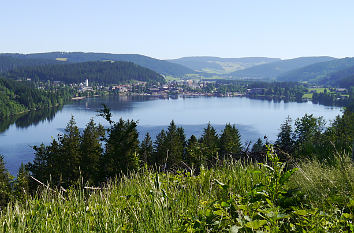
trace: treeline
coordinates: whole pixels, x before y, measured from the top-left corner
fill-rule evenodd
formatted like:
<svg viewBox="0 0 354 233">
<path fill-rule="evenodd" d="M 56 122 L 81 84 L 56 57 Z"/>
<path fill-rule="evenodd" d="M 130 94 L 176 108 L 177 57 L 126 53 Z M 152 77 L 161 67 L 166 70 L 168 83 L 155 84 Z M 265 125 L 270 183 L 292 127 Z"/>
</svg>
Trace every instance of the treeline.
<svg viewBox="0 0 354 233">
<path fill-rule="evenodd" d="M 13 115 L 26 112 L 28 111 L 42 109 L 55 106 L 62 105 L 67 101 L 71 99 L 72 94 L 72 90 L 64 88 L 59 88 L 54 90 L 48 91 L 44 90 L 40 90 L 35 87 L 33 83 L 24 81 L 20 82 L 4 78 L 0 78 L 0 119 Z"/>
<path fill-rule="evenodd" d="M 306 93 L 307 89 L 303 84 L 301 84 L 293 82 L 273 82 L 269 83 L 263 82 L 255 82 L 250 84 L 249 83 L 248 87 L 251 91 L 248 95 L 250 97 L 259 97 L 264 96 L 272 99 L 288 101 L 295 101 L 299 102 L 303 101 L 302 98 L 305 93 Z M 263 91 L 257 92 L 253 92 L 252 93 L 252 88 L 263 88 Z"/>
<path fill-rule="evenodd" d="M 337 105 L 338 106 L 345 106 L 354 101 L 354 87 L 350 87 L 352 88 L 348 88 L 348 94 L 346 98 L 342 98 L 344 97 L 340 94 L 338 93 L 332 93 L 327 91 L 327 89 L 323 90 L 325 91 L 321 93 L 313 93 L 312 99 L 313 103 L 317 103 L 329 106 Z"/>
<path fill-rule="evenodd" d="M 101 185 L 114 178 L 143 168 L 147 168 L 159 171 L 186 171 L 197 174 L 202 167 L 211 168 L 220 164 L 225 160 L 232 159 L 262 162 L 266 157 L 267 139 L 259 139 L 254 144 L 242 145 L 239 132 L 234 125 L 226 124 L 220 136 L 210 124 L 204 129 L 201 137 L 197 138 L 193 135 L 187 140 L 183 128 L 178 126 L 172 121 L 167 129 L 160 132 L 153 141 L 148 132 L 140 143 L 138 139 L 137 121 L 120 119 L 117 123 L 113 121 L 110 111 L 106 107 L 99 113 L 111 124 L 107 129 L 91 120 L 81 133 L 73 118 L 69 121 L 64 134 L 53 140 L 50 145 L 34 146 L 35 157 L 32 163 L 21 166 L 16 180 L 12 181 L 4 166 L 4 162 L 0 158 L 0 199 L 4 203 L 15 197 L 34 192 L 39 185 L 50 184 L 50 186 L 67 188 L 82 181 L 89 185 Z M 338 116 L 332 124 L 326 128 L 323 119 L 307 115 L 295 120 L 294 127 L 289 117 L 281 126 L 277 139 L 274 145 L 277 152 L 282 160 L 292 164 L 307 159 L 315 159 L 323 163 L 332 164 L 337 153 L 346 153 L 352 150 L 354 139 L 354 105 L 350 105 L 344 112 L 343 116 Z M 31 179 L 31 176 L 37 180 Z"/>
<path fill-rule="evenodd" d="M 203 91 L 207 93 L 213 91 L 223 94 L 230 92 L 234 92 L 245 93 L 249 97 L 254 98 L 261 97 L 265 97 L 271 99 L 281 100 L 288 101 L 296 101 L 301 102 L 303 94 L 306 93 L 307 89 L 305 85 L 293 82 L 266 82 L 256 81 L 258 82 L 250 81 L 236 81 L 222 80 L 218 80 L 214 83 L 207 83 Z"/>
<path fill-rule="evenodd" d="M 140 144 L 138 138 L 137 123 L 133 121 L 120 119 L 117 123 L 110 120 L 109 111 L 105 116 L 110 123 L 110 127 L 105 130 L 102 125 L 96 125 L 92 119 L 81 134 L 72 117 L 65 130 L 65 134 L 54 140 L 49 146 L 42 145 L 34 147 L 36 158 L 26 166 L 33 176 L 42 181 L 58 186 L 67 187 L 76 183 L 80 177 L 91 185 L 97 185 L 117 176 L 138 170 L 143 167 L 147 167 L 161 171 L 176 171 L 182 169 L 198 169 L 202 166 L 209 167 L 213 166 L 220 160 L 237 155 L 243 151 L 239 132 L 236 127 L 227 123 L 220 137 L 209 123 L 202 136 L 198 139 L 193 135 L 187 141 L 183 128 L 179 127 L 172 121 L 167 130 L 162 130 L 156 137 L 154 143 L 148 132 Z"/>
<path fill-rule="evenodd" d="M 54 119 L 56 113 L 63 108 L 63 104 L 56 107 L 45 108 L 34 111 L 30 111 L 26 113 L 22 114 L 20 114 L 5 118 L 0 120 L 0 133 L 6 131 L 11 125 L 15 124 L 17 129 L 18 128 L 26 128 L 32 125 L 36 125 L 44 121 L 50 121 Z"/>
<path fill-rule="evenodd" d="M 21 67 L 37 66 L 42 65 L 59 63 L 59 62 L 55 60 L 43 59 L 38 58 L 36 59 L 29 59 L 17 57 L 15 57 L 7 55 L 0 55 L 0 73 L 15 69 Z"/>
<path fill-rule="evenodd" d="M 149 69 L 142 67 L 131 62 L 111 61 L 99 61 L 95 62 L 88 62 L 68 64 L 53 64 L 30 67 L 22 67 L 9 71 L 6 75 L 11 78 L 17 79 L 21 78 L 23 79 L 30 78 L 34 81 L 61 81 L 67 83 L 77 83 L 84 82 L 86 78 L 91 82 L 102 84 L 118 84 L 127 82 L 132 80 L 157 82 L 164 83 L 165 81 L 161 75 Z"/>
</svg>

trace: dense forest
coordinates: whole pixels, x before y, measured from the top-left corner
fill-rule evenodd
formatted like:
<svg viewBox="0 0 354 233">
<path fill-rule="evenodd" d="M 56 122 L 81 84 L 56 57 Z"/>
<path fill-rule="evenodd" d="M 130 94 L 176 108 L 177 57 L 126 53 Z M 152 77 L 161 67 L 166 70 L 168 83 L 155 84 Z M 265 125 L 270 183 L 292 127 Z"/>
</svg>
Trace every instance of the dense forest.
<svg viewBox="0 0 354 233">
<path fill-rule="evenodd" d="M 34 111 L 31 111 L 21 114 L 14 115 L 10 117 L 6 117 L 0 120 L 0 133 L 6 131 L 11 125 L 15 124 L 17 129 L 18 128 L 26 128 L 32 125 L 37 125 L 41 122 L 46 121 L 50 121 L 55 118 L 54 117 L 57 112 L 63 108 L 63 105 L 59 105 L 55 107 L 54 107 L 38 109 Z"/>
<path fill-rule="evenodd" d="M 354 170 L 350 159 L 354 137 L 354 105 L 350 105 L 327 128 L 322 118 L 306 115 L 294 121 L 289 118 L 281 125 L 277 140 L 272 146 L 266 138 L 257 140 L 254 144 L 242 145 L 239 132 L 234 125 L 227 124 L 219 136 L 212 125 L 208 125 L 199 139 L 193 136 L 186 140 L 183 128 L 179 127 L 172 121 L 167 130 L 162 130 L 153 141 L 148 132 L 142 142 L 138 141 L 137 122 L 130 120 L 112 121 L 112 114 L 106 106 L 98 113 L 107 120 L 110 126 L 106 129 L 91 120 L 81 133 L 73 118 L 69 121 L 64 133 L 47 145 L 34 146 L 35 156 L 34 162 L 21 166 L 16 180 L 12 180 L 4 167 L 4 161 L 0 156 L 0 205 L 4 208 L 0 219 L 4 222 L 0 229 L 20 230 L 25 228 L 35 231 L 86 229 L 96 231 L 109 231 L 113 230 L 133 232 L 152 231 L 202 232 L 207 231 L 218 232 L 236 229 L 242 232 L 261 230 L 268 232 L 326 231 L 353 231 L 353 186 Z M 50 218 L 50 225 L 38 220 L 42 217 Z M 15 224 L 14 215 L 18 219 L 22 224 Z"/>
<path fill-rule="evenodd" d="M 293 70 L 278 77 L 278 81 L 295 81 L 293 82 L 301 81 L 305 81 L 314 83 L 325 84 L 330 84 L 334 86 L 349 87 L 348 83 L 341 83 L 341 79 L 344 79 L 351 76 L 353 70 L 354 64 L 354 58 L 342 58 L 344 59 L 339 59 L 323 62 L 316 63 L 299 69 Z M 353 81 L 351 81 L 351 85 L 353 85 Z"/>
<path fill-rule="evenodd" d="M 330 74 L 329 77 L 325 78 L 322 82 L 326 84 L 337 85 L 337 86 L 346 87 L 354 86 L 354 65 L 346 69 L 335 72 Z"/>
<path fill-rule="evenodd" d="M 0 119 L 13 115 L 30 111 L 35 110 L 47 108 L 64 104 L 66 101 L 70 100 L 72 95 L 71 90 L 65 88 L 61 88 L 56 90 L 50 91 L 40 90 L 36 88 L 33 83 L 24 81 L 16 81 L 4 78 L 0 78 Z"/>
<path fill-rule="evenodd" d="M 161 83 L 165 82 L 163 77 L 154 71 L 142 67 L 130 62 L 116 62 L 109 61 L 105 62 L 89 62 L 68 64 L 52 65 L 46 65 L 31 67 L 23 67 L 12 70 L 7 73 L 7 77 L 15 79 L 24 78 L 30 78 L 34 81 L 61 81 L 67 83 L 77 83 L 84 82 L 86 78 L 93 82 L 103 84 L 118 84 L 133 80 L 140 81 L 160 82 Z"/>
<path fill-rule="evenodd" d="M 41 59 L 30 59 L 14 57 L 10 56 L 0 55 L 0 73 L 15 69 L 19 67 L 37 66 L 41 65 L 50 64 L 54 64 L 59 63 L 59 62 L 55 60 Z"/>
<path fill-rule="evenodd" d="M 354 86 L 353 86 L 349 88 L 348 89 L 347 94 L 347 98 L 343 99 L 343 97 L 342 99 L 339 93 L 333 93 L 325 89 L 324 92 L 318 93 L 317 92 L 313 93 L 312 100 L 313 103 L 317 103 L 329 106 L 335 106 L 333 105 L 341 106 L 345 106 L 349 104 L 347 103 L 352 103 L 354 100 Z"/>
<path fill-rule="evenodd" d="M 182 76 L 188 74 L 197 73 L 194 71 L 184 66 L 166 61 L 157 59 L 142 55 L 136 54 L 121 54 L 99 53 L 70 52 L 51 52 L 47 53 L 21 54 L 3 54 L 7 56 L 11 56 L 16 58 L 29 59 L 44 59 L 54 61 L 59 60 L 64 61 L 70 63 L 75 63 L 99 61 L 105 61 L 109 60 L 114 61 L 119 61 L 132 62 L 143 67 L 150 69 L 158 73 L 168 75 L 178 76 Z"/>
</svg>

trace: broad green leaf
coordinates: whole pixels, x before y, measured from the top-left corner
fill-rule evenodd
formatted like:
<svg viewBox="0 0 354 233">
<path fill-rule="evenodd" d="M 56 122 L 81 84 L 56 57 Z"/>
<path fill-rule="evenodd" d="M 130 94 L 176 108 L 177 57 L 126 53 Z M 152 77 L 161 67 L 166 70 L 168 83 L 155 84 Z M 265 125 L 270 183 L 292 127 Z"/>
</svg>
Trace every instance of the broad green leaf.
<svg viewBox="0 0 354 233">
<path fill-rule="evenodd" d="M 251 230 L 256 230 L 258 229 L 267 223 L 267 221 L 265 220 L 254 220 L 249 222 L 248 222 L 244 225 L 247 227 L 253 229 Z"/>
<path fill-rule="evenodd" d="M 295 214 L 303 216 L 307 215 L 309 213 L 305 210 L 297 210 L 293 212 L 295 213 Z"/>
<path fill-rule="evenodd" d="M 284 183 L 285 185 L 285 181 L 286 183 L 294 172 L 295 173 L 298 169 L 297 168 L 293 168 L 293 169 L 287 171 L 283 174 L 282 175 L 280 179 L 279 183 L 283 185 Z"/>
</svg>

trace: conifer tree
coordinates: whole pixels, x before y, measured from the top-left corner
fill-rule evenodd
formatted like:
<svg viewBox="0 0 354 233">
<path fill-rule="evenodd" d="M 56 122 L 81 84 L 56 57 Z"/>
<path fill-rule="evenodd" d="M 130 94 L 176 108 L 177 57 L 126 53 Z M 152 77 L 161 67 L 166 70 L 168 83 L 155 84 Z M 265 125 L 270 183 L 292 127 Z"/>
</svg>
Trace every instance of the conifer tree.
<svg viewBox="0 0 354 233">
<path fill-rule="evenodd" d="M 11 194 L 11 185 L 10 187 L 11 178 L 10 174 L 8 172 L 5 167 L 4 157 L 1 154 L 0 157 L 0 210 L 5 207 L 10 200 Z"/>
<path fill-rule="evenodd" d="M 166 133 L 164 129 L 162 129 L 158 135 L 156 137 L 154 144 L 153 160 L 155 164 L 155 165 L 159 166 L 163 165 L 167 162 L 166 160 L 168 156 L 168 150 L 166 137 Z"/>
<path fill-rule="evenodd" d="M 224 158 L 230 156 L 236 155 L 242 151 L 241 138 L 241 137 L 238 130 L 235 126 L 236 125 L 226 124 L 222 134 L 221 133 L 220 140 L 220 153 Z"/>
<path fill-rule="evenodd" d="M 220 151 L 219 144 L 219 138 L 214 127 L 211 126 L 210 121 L 207 126 L 204 130 L 202 137 L 200 138 L 200 142 L 202 147 L 202 151 L 203 155 L 205 158 L 209 167 L 213 165 L 218 157 L 219 149 Z"/>
<path fill-rule="evenodd" d="M 30 188 L 29 184 L 30 178 L 29 172 L 28 170 L 22 162 L 18 172 L 14 187 L 14 193 L 16 197 L 18 200 L 22 200 L 29 195 Z"/>
<path fill-rule="evenodd" d="M 161 130 L 161 132 L 157 135 L 155 143 L 155 148 L 154 157 L 157 165 L 162 165 L 164 169 L 168 169 L 172 167 L 179 166 L 181 165 L 181 161 L 183 161 L 185 141 L 185 136 L 184 131 L 182 127 L 177 127 L 173 120 L 172 120 L 169 126 L 167 131 Z"/>
<path fill-rule="evenodd" d="M 100 170 L 100 163 L 103 151 L 101 144 L 101 139 L 105 136 L 105 131 L 102 125 L 96 125 L 92 118 L 87 125 L 83 133 L 80 147 L 81 153 L 81 159 L 80 166 L 82 171 L 82 175 L 85 181 L 87 181 L 91 184 L 97 184 L 99 180 Z"/>
<path fill-rule="evenodd" d="M 275 143 L 276 146 L 281 150 L 287 153 L 292 153 L 294 148 L 294 144 L 292 127 L 291 123 L 292 121 L 290 117 L 288 117 L 282 125 L 281 125 L 279 134 Z"/>
<path fill-rule="evenodd" d="M 144 166 L 145 164 L 149 165 L 154 165 L 155 162 L 152 156 L 153 156 L 153 145 L 152 140 L 149 133 L 146 133 L 146 134 L 143 140 L 140 145 L 140 158 Z"/>
<path fill-rule="evenodd" d="M 186 163 L 188 164 L 192 167 L 197 169 L 197 170 L 203 165 L 205 165 L 205 159 L 202 152 L 200 144 L 197 139 L 193 134 L 188 140 L 186 148 L 185 159 Z"/>
<path fill-rule="evenodd" d="M 254 144 L 251 151 L 254 153 L 259 153 L 263 151 L 264 149 L 264 145 L 262 140 L 260 139 L 262 138 L 258 138 L 258 139 Z"/>
<path fill-rule="evenodd" d="M 168 130 L 166 134 L 166 138 L 168 150 L 169 152 L 167 160 L 167 166 L 170 167 L 175 166 L 179 166 L 181 161 L 183 160 L 184 147 L 185 143 L 185 136 L 184 131 L 182 127 L 177 127 L 173 120 L 172 120 L 168 128 Z"/>
<path fill-rule="evenodd" d="M 59 162 L 59 164 L 63 164 L 63 167 L 59 170 L 61 170 L 62 181 L 64 185 L 69 185 L 75 182 L 80 178 L 81 172 L 80 163 L 82 159 L 81 158 L 80 146 L 81 142 L 81 137 L 80 133 L 73 116 L 72 116 L 70 120 L 65 129 L 65 134 L 61 136 L 59 140 L 60 148 L 60 158 L 56 157 L 55 161 Z"/>
<path fill-rule="evenodd" d="M 103 158 L 104 172 L 106 178 L 113 177 L 132 170 L 136 170 L 139 166 L 139 156 L 138 158 L 139 146 L 138 133 L 136 127 L 137 125 L 135 121 L 133 121 L 120 119 L 117 123 L 113 123 L 110 128 L 108 132 L 108 137 L 106 141 L 106 149 L 105 154 Z"/>
<path fill-rule="evenodd" d="M 33 148 L 35 152 L 35 154 L 33 162 L 28 163 L 29 171 L 33 174 L 31 175 L 37 179 L 45 181 L 49 180 L 50 173 L 54 170 L 50 171 L 48 163 L 49 152 L 47 147 L 42 143 L 40 146 L 33 146 Z M 34 186 L 38 185 L 36 184 L 32 182 L 33 186 Z"/>
</svg>

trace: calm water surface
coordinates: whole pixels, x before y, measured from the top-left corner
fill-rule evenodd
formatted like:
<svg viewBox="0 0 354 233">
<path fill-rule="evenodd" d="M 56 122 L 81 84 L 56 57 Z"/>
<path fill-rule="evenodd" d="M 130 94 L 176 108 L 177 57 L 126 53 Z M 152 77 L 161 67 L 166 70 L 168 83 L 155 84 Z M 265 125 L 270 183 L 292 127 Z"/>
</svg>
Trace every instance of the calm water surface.
<svg viewBox="0 0 354 233">
<path fill-rule="evenodd" d="M 32 145 L 49 144 L 52 138 L 62 133 L 67 123 L 73 114 L 79 127 L 83 129 L 91 117 L 97 122 L 107 125 L 105 121 L 96 115 L 103 102 L 111 108 L 115 121 L 120 118 L 138 120 L 138 128 L 141 139 L 146 132 L 150 132 L 154 139 L 160 130 L 167 127 L 171 120 L 175 121 L 177 125 L 183 126 L 187 137 L 193 134 L 200 136 L 204 127 L 209 121 L 220 133 L 226 123 L 233 123 L 240 131 L 244 142 L 253 141 L 266 134 L 270 141 L 275 141 L 280 125 L 288 115 L 293 119 L 300 117 L 307 113 L 317 116 L 322 116 L 329 122 L 341 113 L 341 108 L 324 106 L 310 103 L 286 103 L 235 97 L 224 98 L 212 97 L 182 98 L 174 99 L 155 99 L 144 97 L 108 97 L 104 98 L 93 98 L 75 102 L 65 106 L 56 112 L 52 110 L 44 113 L 36 113 L 0 123 L 0 154 L 4 155 L 7 166 L 11 173 L 15 174 L 21 162 L 26 163 L 33 159 Z"/>
</svg>

